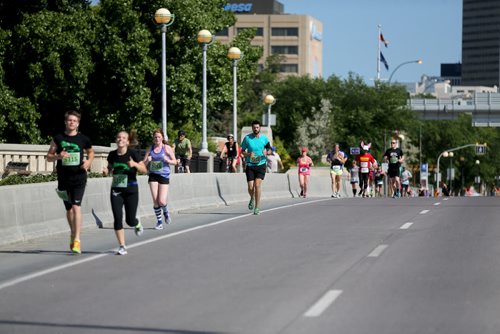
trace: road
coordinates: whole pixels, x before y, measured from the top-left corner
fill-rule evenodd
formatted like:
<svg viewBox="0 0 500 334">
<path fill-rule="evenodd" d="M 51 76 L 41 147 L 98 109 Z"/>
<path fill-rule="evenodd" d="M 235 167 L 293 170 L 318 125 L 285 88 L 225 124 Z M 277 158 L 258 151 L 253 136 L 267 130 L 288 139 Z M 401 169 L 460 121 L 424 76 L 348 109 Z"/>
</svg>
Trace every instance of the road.
<svg viewBox="0 0 500 334">
<path fill-rule="evenodd" d="M 129 252 L 126 256 L 113 255 L 116 243 L 112 229 L 85 229 L 82 240 L 83 255 L 69 255 L 66 235 L 0 247 L 0 333 L 176 333 L 180 334 L 219 333 L 393 334 L 450 333 L 457 334 L 500 333 L 500 207 L 498 198 L 475 197 L 471 198 L 337 199 L 319 198 L 275 200 L 264 203 L 261 216 L 251 215 L 244 204 L 174 214 L 174 223 L 162 231 L 153 230 L 154 222 L 142 222 L 148 227 L 143 236 L 137 237 L 127 229 Z"/>
</svg>

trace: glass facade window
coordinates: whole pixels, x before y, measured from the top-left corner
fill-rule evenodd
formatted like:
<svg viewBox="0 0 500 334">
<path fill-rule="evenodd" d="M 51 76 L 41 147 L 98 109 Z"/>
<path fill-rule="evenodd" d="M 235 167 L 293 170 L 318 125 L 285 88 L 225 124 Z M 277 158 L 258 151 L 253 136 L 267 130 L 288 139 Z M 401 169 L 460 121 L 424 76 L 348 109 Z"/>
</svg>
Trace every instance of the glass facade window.
<svg viewBox="0 0 500 334">
<path fill-rule="evenodd" d="M 293 55 L 298 55 L 298 46 L 271 46 L 271 53 L 274 54 Z"/>
<path fill-rule="evenodd" d="M 215 36 L 229 36 L 229 32 L 227 27 L 225 28 L 224 28 L 220 31 L 215 33 Z"/>
<path fill-rule="evenodd" d="M 280 64 L 280 66 L 279 68 L 281 73 L 298 73 L 298 64 Z"/>
<path fill-rule="evenodd" d="M 288 28 L 285 27 L 281 28 L 272 28 L 271 32 L 272 36 L 291 36 L 298 37 L 299 35 L 299 29 L 297 28 Z"/>
<path fill-rule="evenodd" d="M 264 35 L 263 28 L 261 27 L 241 27 L 237 28 L 237 33 L 239 33 L 243 30 L 248 29 L 256 29 L 256 37 L 262 37 Z"/>
</svg>

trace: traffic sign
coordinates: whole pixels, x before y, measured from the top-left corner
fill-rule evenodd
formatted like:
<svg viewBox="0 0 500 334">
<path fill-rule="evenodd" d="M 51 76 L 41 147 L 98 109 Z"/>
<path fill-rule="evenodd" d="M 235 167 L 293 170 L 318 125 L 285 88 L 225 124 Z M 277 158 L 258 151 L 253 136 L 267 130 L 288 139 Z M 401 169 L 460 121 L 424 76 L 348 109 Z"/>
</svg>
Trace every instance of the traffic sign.
<svg viewBox="0 0 500 334">
<path fill-rule="evenodd" d="M 477 143 L 475 147 L 476 155 L 484 155 L 486 152 L 486 145 L 478 144 Z"/>
</svg>

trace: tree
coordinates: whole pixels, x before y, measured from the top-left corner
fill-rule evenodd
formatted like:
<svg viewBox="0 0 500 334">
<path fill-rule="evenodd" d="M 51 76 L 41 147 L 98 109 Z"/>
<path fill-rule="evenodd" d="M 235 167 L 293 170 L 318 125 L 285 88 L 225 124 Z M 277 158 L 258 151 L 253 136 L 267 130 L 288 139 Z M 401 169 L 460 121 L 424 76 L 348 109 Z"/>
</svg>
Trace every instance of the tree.
<svg viewBox="0 0 500 334">
<path fill-rule="evenodd" d="M 199 128 L 201 124 L 201 51 L 196 39 L 197 32 L 205 27 L 214 33 L 234 24 L 234 14 L 223 10 L 224 0 L 209 0 L 201 2 L 193 0 L 171 0 L 166 7 L 165 1 L 125 0 L 101 0 L 98 6 L 89 6 L 89 0 L 64 0 L 60 1 L 42 0 L 9 2 L 0 0 L 0 25 L 7 29 L 2 39 L 10 47 L 3 50 L 1 66 L 4 70 L 4 90 L 20 100 L 17 111 L 34 109 L 42 136 L 46 137 L 60 131 L 62 114 L 69 109 L 78 109 L 82 114 L 82 130 L 91 133 L 95 144 L 108 144 L 118 130 L 136 128 L 142 141 L 149 140 L 152 129 L 159 126 L 161 118 L 161 74 L 159 70 L 161 48 L 159 28 L 153 24 L 151 17 L 157 8 L 168 7 L 176 16 L 175 29 L 169 29 L 167 36 L 167 84 L 169 127 L 178 128 L 189 122 Z M 209 49 L 208 85 L 209 131 L 215 134 L 225 133 L 228 127 L 226 118 L 232 102 L 231 67 L 226 57 L 227 47 L 216 42 Z M 233 42 L 246 54 L 238 67 L 240 87 L 254 75 L 261 50 L 251 45 L 252 32 L 246 32 L 237 36 Z M 12 100 L 3 99 L 4 103 L 13 104 Z M 5 127 L 5 121 L 0 121 L 0 126 Z"/>
<path fill-rule="evenodd" d="M 298 133 L 295 144 L 297 148 L 302 147 L 309 147 L 310 155 L 318 161 L 320 160 L 322 155 L 332 146 L 331 130 L 332 116 L 331 104 L 329 100 L 323 99 L 321 102 L 321 106 L 320 110 L 316 110 L 313 106 L 312 116 L 306 118 L 302 124 L 298 126 L 297 133 Z"/>
<path fill-rule="evenodd" d="M 16 97 L 14 92 L 5 85 L 4 80 L 4 74 L 3 67 L 0 65 L 0 142 L 23 143 L 38 143 L 41 141 L 40 132 L 36 124 L 39 116 L 35 109 L 34 105 L 26 98 L 20 98 Z M 4 57 L 6 50 L 10 47 L 9 43 L 8 32 L 0 29 L 0 64 L 4 63 Z"/>
<path fill-rule="evenodd" d="M 68 13 L 52 12 L 45 9 L 30 15 L 25 15 L 21 23 L 15 27 L 12 33 L 10 50 L 6 56 L 6 84 L 14 91 L 17 96 L 27 98 L 35 106 L 40 116 L 39 125 L 43 135 L 49 135 L 59 131 L 62 127 L 62 115 L 69 109 L 80 109 L 89 100 L 87 92 L 90 88 L 89 78 L 94 69 L 94 63 L 92 57 L 92 49 L 95 39 L 92 16 L 90 11 L 76 11 Z M 88 115 L 84 113 L 82 123 L 88 121 Z"/>
</svg>

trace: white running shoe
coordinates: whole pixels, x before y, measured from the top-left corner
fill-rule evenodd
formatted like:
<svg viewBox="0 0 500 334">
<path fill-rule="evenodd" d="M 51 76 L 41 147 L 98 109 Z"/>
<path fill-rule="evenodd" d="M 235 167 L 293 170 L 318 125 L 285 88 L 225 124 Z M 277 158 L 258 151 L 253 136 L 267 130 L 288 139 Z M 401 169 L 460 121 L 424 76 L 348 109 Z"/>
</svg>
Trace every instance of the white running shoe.
<svg viewBox="0 0 500 334">
<path fill-rule="evenodd" d="M 164 228 L 163 224 L 161 223 L 157 223 L 155 227 L 156 230 L 163 230 Z"/>
<path fill-rule="evenodd" d="M 120 246 L 116 253 L 116 255 L 126 255 L 128 253 L 125 246 Z"/>
</svg>

